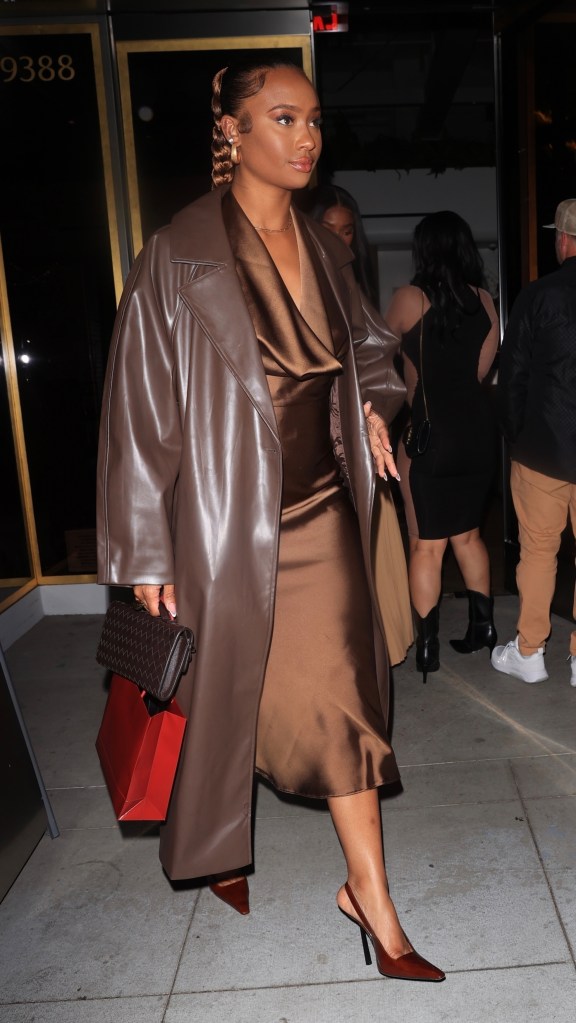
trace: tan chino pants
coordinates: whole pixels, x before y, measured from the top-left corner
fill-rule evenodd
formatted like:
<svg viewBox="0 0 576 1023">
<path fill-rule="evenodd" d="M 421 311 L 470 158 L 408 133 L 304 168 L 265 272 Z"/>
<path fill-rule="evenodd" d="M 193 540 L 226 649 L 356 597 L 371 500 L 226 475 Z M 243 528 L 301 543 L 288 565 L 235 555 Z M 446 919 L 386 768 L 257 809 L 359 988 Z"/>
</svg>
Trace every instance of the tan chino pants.
<svg viewBox="0 0 576 1023">
<path fill-rule="evenodd" d="M 558 551 L 562 534 L 570 514 L 572 529 L 576 537 L 576 486 L 544 475 L 513 461 L 511 465 L 511 490 L 519 527 L 520 559 L 516 573 L 520 607 L 518 622 L 518 646 L 522 654 L 530 655 L 544 645 L 551 629 L 550 608 L 555 589 Z M 576 655 L 576 630 L 571 633 L 570 653 Z M 572 614 L 576 618 L 576 592 Z"/>
</svg>

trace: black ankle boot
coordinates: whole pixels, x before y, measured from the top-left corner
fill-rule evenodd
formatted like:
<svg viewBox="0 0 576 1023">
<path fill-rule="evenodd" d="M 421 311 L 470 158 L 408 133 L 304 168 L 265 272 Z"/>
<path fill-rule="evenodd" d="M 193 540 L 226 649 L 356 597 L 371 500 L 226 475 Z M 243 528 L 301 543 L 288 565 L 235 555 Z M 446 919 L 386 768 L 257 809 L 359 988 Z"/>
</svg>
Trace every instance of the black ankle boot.
<svg viewBox="0 0 576 1023">
<path fill-rule="evenodd" d="M 423 619 L 415 612 L 417 630 L 416 651 L 416 668 L 423 673 L 423 683 L 427 682 L 427 674 L 439 670 L 440 665 L 439 658 L 439 641 L 438 637 L 439 625 L 439 608 L 437 604 Z"/>
<path fill-rule="evenodd" d="M 493 618 L 493 598 L 475 591 L 468 590 L 469 612 L 469 623 L 465 637 L 461 640 L 450 640 L 451 645 L 458 653 L 471 653 L 487 647 L 491 653 L 498 640 Z"/>
</svg>

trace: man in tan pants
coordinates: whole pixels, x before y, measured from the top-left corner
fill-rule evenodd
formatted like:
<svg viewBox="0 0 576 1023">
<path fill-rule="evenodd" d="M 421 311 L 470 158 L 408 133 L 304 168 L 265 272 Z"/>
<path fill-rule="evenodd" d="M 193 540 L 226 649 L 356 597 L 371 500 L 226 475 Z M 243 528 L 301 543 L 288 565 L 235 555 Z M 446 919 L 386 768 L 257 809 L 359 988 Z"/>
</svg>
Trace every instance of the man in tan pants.
<svg viewBox="0 0 576 1023">
<path fill-rule="evenodd" d="M 516 639 L 503 646 L 494 647 L 491 664 L 498 670 L 532 684 L 548 679 L 544 658 L 545 644 L 551 629 L 550 608 L 556 583 L 557 551 L 569 516 L 576 537 L 576 198 L 559 203 L 554 221 L 556 253 L 561 268 L 524 288 L 514 306 L 504 338 L 499 371 L 499 397 L 502 427 L 511 455 L 511 490 L 519 525 L 520 559 L 516 574 L 520 605 Z M 571 685 L 576 687 L 576 631 L 572 632 L 570 644 Z M 576 596 L 573 613 L 576 618 Z"/>
</svg>

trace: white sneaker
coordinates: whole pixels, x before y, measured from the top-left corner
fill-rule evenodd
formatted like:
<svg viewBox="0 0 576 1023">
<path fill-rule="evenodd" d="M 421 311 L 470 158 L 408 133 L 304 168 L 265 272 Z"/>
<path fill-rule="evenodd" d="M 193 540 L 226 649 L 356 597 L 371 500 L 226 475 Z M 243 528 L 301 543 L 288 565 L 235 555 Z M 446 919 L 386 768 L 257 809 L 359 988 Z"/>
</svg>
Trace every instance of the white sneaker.
<svg viewBox="0 0 576 1023">
<path fill-rule="evenodd" d="M 572 687 L 576 687 L 576 655 L 570 655 L 568 659 L 571 665 L 571 675 L 570 684 Z"/>
<path fill-rule="evenodd" d="M 491 657 L 492 666 L 497 670 L 520 679 L 527 683 L 536 683 L 547 680 L 549 676 L 546 671 L 544 661 L 544 648 L 540 648 L 534 653 L 530 655 L 522 655 L 518 647 L 518 636 L 516 639 L 505 645 L 499 645 L 494 648 Z M 576 678 L 576 656 L 572 664 L 573 678 Z"/>
</svg>

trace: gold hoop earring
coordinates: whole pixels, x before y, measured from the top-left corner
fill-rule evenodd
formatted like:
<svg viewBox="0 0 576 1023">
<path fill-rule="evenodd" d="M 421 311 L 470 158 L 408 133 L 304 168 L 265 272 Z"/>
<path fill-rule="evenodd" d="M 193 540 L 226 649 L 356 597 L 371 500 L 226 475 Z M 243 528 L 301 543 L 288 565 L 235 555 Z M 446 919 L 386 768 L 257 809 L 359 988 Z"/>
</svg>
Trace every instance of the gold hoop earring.
<svg viewBox="0 0 576 1023">
<path fill-rule="evenodd" d="M 238 149 L 237 144 L 232 142 L 231 147 L 230 158 L 233 165 L 238 165 L 240 162 L 240 157 Z"/>
</svg>

